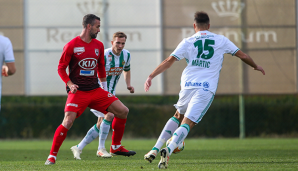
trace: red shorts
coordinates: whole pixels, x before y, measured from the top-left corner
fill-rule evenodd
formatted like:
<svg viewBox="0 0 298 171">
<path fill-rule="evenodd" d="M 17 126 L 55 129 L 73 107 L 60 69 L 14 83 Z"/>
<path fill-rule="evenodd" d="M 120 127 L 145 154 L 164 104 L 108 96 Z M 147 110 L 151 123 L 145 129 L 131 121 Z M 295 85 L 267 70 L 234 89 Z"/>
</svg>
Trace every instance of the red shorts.
<svg viewBox="0 0 298 171">
<path fill-rule="evenodd" d="M 112 94 L 106 91 L 101 88 L 96 88 L 96 89 L 88 91 L 84 91 L 76 90 L 78 91 L 74 94 L 70 92 L 69 91 L 68 96 L 65 107 L 65 112 L 69 111 L 70 112 L 76 112 L 77 114 L 77 118 L 84 112 L 87 107 L 89 107 L 105 114 L 107 113 L 107 109 L 114 101 L 118 100 L 118 98 Z"/>
</svg>

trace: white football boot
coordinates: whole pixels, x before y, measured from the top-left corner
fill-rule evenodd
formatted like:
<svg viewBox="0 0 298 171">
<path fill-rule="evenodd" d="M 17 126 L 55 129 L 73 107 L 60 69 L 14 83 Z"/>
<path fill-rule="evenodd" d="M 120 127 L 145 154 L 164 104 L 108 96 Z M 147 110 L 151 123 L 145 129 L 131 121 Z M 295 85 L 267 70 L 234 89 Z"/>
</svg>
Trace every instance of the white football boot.
<svg viewBox="0 0 298 171">
<path fill-rule="evenodd" d="M 81 160 L 80 155 L 82 153 L 82 149 L 81 151 L 76 145 L 70 148 L 73 153 L 75 159 L 80 160 Z"/>
<path fill-rule="evenodd" d="M 161 149 L 160 153 L 161 157 L 161 159 L 158 165 L 158 168 L 161 169 L 167 169 L 169 160 L 170 157 L 169 152 L 167 147 L 164 147 L 166 148 Z"/>
<path fill-rule="evenodd" d="M 103 149 L 98 150 L 96 155 L 99 157 L 106 158 L 110 158 L 113 156 L 111 154 L 107 152 L 105 148 L 101 148 Z"/>
<path fill-rule="evenodd" d="M 157 150 L 152 150 L 148 152 L 148 153 L 144 155 L 144 159 L 150 162 L 150 163 L 154 160 L 157 155 L 158 151 L 157 153 Z"/>
</svg>

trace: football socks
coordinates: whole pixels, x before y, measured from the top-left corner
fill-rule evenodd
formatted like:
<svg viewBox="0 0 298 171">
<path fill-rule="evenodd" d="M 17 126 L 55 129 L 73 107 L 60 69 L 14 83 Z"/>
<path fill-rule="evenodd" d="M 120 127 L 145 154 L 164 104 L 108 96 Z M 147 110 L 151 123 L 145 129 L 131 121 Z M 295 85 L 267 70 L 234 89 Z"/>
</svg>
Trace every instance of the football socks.
<svg viewBox="0 0 298 171">
<path fill-rule="evenodd" d="M 99 130 L 96 125 L 96 124 L 90 128 L 86 135 L 83 139 L 78 145 L 77 147 L 81 150 L 83 150 L 83 149 L 86 145 L 90 143 L 96 138 L 99 136 Z"/>
<path fill-rule="evenodd" d="M 113 121 L 112 122 L 112 127 L 113 131 L 112 138 L 112 145 L 120 145 L 121 143 L 122 138 L 124 133 L 125 126 L 127 118 L 123 119 L 117 118 L 119 117 L 114 117 Z"/>
<path fill-rule="evenodd" d="M 55 132 L 53 139 L 52 147 L 51 148 L 50 155 L 55 156 L 57 156 L 57 154 L 62 144 L 66 137 L 68 131 L 69 130 L 62 125 L 59 125 Z"/>
<path fill-rule="evenodd" d="M 190 128 L 188 124 L 184 124 L 180 126 L 174 133 L 172 137 L 172 140 L 168 146 L 167 146 L 169 150 L 170 154 L 171 155 L 173 151 L 178 145 L 179 144 L 184 141 L 184 140 L 187 136 L 189 132 Z"/>
<path fill-rule="evenodd" d="M 110 126 L 112 122 L 108 121 L 104 119 L 103 120 L 100 126 L 99 135 L 99 143 L 98 150 L 103 149 L 101 148 L 105 148 L 105 142 L 107 138 L 110 128 Z"/>
<path fill-rule="evenodd" d="M 157 141 L 152 150 L 156 150 L 159 151 L 163 145 L 168 139 L 172 137 L 173 132 L 177 129 L 180 123 L 178 119 L 174 117 L 173 117 L 171 118 L 170 118 L 164 127 Z"/>
</svg>

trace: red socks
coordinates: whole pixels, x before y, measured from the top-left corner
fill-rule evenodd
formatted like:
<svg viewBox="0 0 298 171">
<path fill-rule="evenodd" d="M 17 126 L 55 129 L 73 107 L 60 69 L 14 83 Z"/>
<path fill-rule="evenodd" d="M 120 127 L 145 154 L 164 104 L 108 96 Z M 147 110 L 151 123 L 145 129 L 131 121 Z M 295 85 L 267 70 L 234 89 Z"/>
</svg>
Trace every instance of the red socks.
<svg viewBox="0 0 298 171">
<path fill-rule="evenodd" d="M 59 125 L 55 132 L 53 139 L 52 147 L 50 153 L 50 155 L 57 156 L 58 151 L 66 137 L 68 131 L 69 130 L 62 125 Z"/>
<path fill-rule="evenodd" d="M 121 141 L 123 136 L 126 122 L 127 118 L 125 119 L 119 119 L 121 118 L 114 117 L 112 124 L 113 133 L 112 136 L 112 145 L 121 145 Z"/>
</svg>

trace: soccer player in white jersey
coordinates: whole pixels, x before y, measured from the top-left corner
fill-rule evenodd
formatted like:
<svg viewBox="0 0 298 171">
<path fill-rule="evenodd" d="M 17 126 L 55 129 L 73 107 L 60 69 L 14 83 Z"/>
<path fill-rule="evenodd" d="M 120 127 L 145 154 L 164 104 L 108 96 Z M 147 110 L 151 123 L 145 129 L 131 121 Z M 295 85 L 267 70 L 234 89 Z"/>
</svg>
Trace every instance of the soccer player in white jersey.
<svg viewBox="0 0 298 171">
<path fill-rule="evenodd" d="M 124 48 L 127 37 L 125 33 L 121 32 L 116 32 L 113 36 L 113 40 L 111 41 L 112 47 L 104 50 L 105 64 L 107 82 L 100 82 L 102 88 L 107 91 L 115 95 L 116 90 L 116 86 L 121 75 L 122 71 L 123 71 L 126 84 L 128 89 L 130 93 L 134 93 L 134 87 L 131 86 L 130 79 L 130 52 Z M 129 151 L 122 147 L 120 142 L 123 137 L 113 137 L 117 140 L 112 140 L 112 144 L 110 148 L 110 153 L 107 152 L 105 146 L 105 141 L 108 135 L 111 123 L 112 125 L 113 131 L 117 125 L 115 125 L 113 121 L 114 115 L 113 113 L 109 112 L 105 115 L 97 110 L 91 109 L 91 111 L 99 118 L 96 124 L 90 128 L 86 135 L 81 142 L 77 145 L 71 147 L 71 151 L 72 151 L 75 159 L 81 159 L 80 156 L 84 147 L 95 139 L 99 136 L 99 144 L 98 149 L 96 154 L 98 157 L 109 158 L 113 155 L 119 155 L 130 156 L 136 154 L 134 151 Z M 113 136 L 117 136 L 113 132 Z"/>
<path fill-rule="evenodd" d="M 260 71 L 264 76 L 265 73 L 261 66 L 259 66 L 253 61 L 251 57 L 240 50 L 227 38 L 221 35 L 218 35 L 208 31 L 210 27 L 209 18 L 208 14 L 204 12 L 196 12 L 194 16 L 194 23 L 193 25 L 195 32 L 193 36 L 183 39 L 170 56 L 166 59 L 150 74 L 145 83 L 144 86 L 146 92 L 148 91 L 152 83 L 152 79 L 159 74 L 163 72 L 170 67 L 175 61 L 179 61 L 184 58 L 186 59 L 187 65 L 182 74 L 181 79 L 181 89 L 178 102 L 174 105 L 177 110 L 173 117 L 168 120 L 152 150 L 147 153 L 143 158 L 151 163 L 155 158 L 158 152 L 160 152 L 161 158 L 158 167 L 162 169 L 167 168 L 170 156 L 177 145 L 184 141 L 184 140 L 193 126 L 199 123 L 211 104 L 213 100 L 217 87 L 224 54 L 227 53 L 237 57 L 250 66 L 255 70 Z M 171 143 L 165 148 L 161 149 L 164 143 L 172 137 Z M 181 123 L 180 127 L 177 126 Z"/>
<path fill-rule="evenodd" d="M 0 35 L 0 66 L 2 66 L 2 76 L 8 77 L 9 76 L 13 75 L 16 71 L 14 54 L 13 53 L 13 48 L 11 42 L 7 37 Z M 2 77 L 0 77 L 0 102 L 1 104 L 2 87 Z M 0 106 L 0 112 L 1 110 L 1 105 Z M 5 63 L 7 65 L 4 65 L 4 61 Z"/>
</svg>

